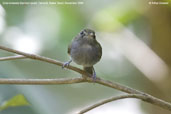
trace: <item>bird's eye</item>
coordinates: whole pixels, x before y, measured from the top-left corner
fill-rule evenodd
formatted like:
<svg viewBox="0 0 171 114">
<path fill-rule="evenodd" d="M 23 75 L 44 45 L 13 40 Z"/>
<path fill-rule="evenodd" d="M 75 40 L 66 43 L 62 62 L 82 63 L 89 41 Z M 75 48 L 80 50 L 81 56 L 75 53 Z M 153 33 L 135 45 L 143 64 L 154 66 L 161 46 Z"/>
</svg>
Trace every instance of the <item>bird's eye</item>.
<svg viewBox="0 0 171 114">
<path fill-rule="evenodd" d="M 83 35 L 84 35 L 84 31 L 81 31 L 80 34 Z"/>
<path fill-rule="evenodd" d="M 84 31 L 81 31 L 80 34 L 82 36 L 86 35 L 85 34 Z"/>
</svg>

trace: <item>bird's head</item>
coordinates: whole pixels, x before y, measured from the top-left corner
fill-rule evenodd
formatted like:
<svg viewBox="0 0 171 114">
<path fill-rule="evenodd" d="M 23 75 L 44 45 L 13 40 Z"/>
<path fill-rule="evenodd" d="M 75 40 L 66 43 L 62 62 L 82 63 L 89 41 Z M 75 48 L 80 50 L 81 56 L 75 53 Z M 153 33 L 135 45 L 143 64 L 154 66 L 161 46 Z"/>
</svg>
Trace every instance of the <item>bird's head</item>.
<svg viewBox="0 0 171 114">
<path fill-rule="evenodd" d="M 93 30 L 89 29 L 83 29 L 80 33 L 81 37 L 84 38 L 92 39 L 96 39 L 95 32 Z"/>
</svg>

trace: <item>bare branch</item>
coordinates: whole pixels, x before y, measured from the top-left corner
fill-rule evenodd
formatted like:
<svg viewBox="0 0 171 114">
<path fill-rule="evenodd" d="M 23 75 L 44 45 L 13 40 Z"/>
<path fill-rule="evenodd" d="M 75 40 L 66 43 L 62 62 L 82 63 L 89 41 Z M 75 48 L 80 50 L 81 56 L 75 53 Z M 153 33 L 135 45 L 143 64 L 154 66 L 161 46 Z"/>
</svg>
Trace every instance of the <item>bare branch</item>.
<svg viewBox="0 0 171 114">
<path fill-rule="evenodd" d="M 0 78 L 0 84 L 18 84 L 25 85 L 23 84 L 30 85 L 46 85 L 61 84 L 69 84 L 78 83 L 85 82 L 86 80 L 82 78 L 67 78 L 63 79 L 65 78 L 59 79 L 10 79 Z"/>
<path fill-rule="evenodd" d="M 99 102 L 92 105 L 80 111 L 78 114 L 83 114 L 93 109 L 105 104 L 110 102 L 122 99 L 129 98 L 134 98 L 139 99 L 146 102 L 157 105 L 157 104 L 150 100 L 148 100 L 152 98 L 150 97 L 145 95 L 139 94 L 128 94 L 126 95 L 121 95 L 113 97 L 100 101 Z"/>
<path fill-rule="evenodd" d="M 6 57 L 0 57 L 0 61 L 5 61 L 12 60 L 23 59 L 27 58 L 27 57 L 20 55 L 16 56 L 12 56 Z"/>
<path fill-rule="evenodd" d="M 116 82 L 112 82 L 107 80 L 104 80 L 100 78 L 96 78 L 96 83 L 109 87 L 119 90 L 123 92 L 135 94 L 143 94 L 143 92 L 141 92 L 132 88 L 128 87 L 124 85 L 122 85 Z M 91 78 L 87 78 L 88 81 L 92 82 Z"/>
<path fill-rule="evenodd" d="M 148 94 L 134 89 L 126 86 L 124 85 L 119 84 L 119 83 L 108 81 L 98 78 L 96 79 L 96 83 L 109 87 L 119 90 L 123 92 L 125 92 L 131 94 L 138 94 L 144 96 L 144 99 L 143 100 L 155 105 L 159 105 L 158 106 L 171 111 L 171 103 L 165 101 L 157 98 Z M 87 78 L 86 80 L 92 82 L 92 79 L 91 78 Z"/>
<path fill-rule="evenodd" d="M 98 102 L 80 111 L 78 114 L 83 114 L 93 109 L 105 104 L 110 102 L 122 99 L 129 98 L 136 98 L 140 99 L 144 98 L 144 96 L 137 94 L 128 94 L 126 95 L 122 95 L 109 98 Z"/>
<path fill-rule="evenodd" d="M 76 67 L 69 65 L 69 66 L 65 68 L 67 68 L 78 73 L 82 74 L 87 76 L 87 78 L 81 78 L 63 79 L 8 79 L 0 78 L 0 84 L 26 84 L 35 85 L 60 84 L 66 84 L 81 83 L 83 82 L 96 83 L 112 88 L 131 94 L 137 94 L 142 97 L 141 98 L 143 100 L 150 103 L 171 111 L 171 103 L 167 102 L 152 96 L 148 94 L 131 88 L 120 84 L 115 82 L 108 81 L 98 78 L 97 78 L 95 82 L 90 78 L 89 77 L 90 75 L 84 71 Z M 64 65 L 63 64 L 62 62 L 56 60 L 41 56 L 33 54 L 30 54 L 19 51 L 2 46 L 0 46 L 0 49 L 10 52 L 25 56 L 26 57 L 35 60 L 37 60 L 53 64 L 60 66 Z M 137 98 L 141 99 L 139 98 L 141 97 L 135 97 Z"/>
<path fill-rule="evenodd" d="M 53 64 L 60 66 L 64 65 L 63 64 L 62 62 L 56 60 L 41 56 L 33 54 L 30 54 L 23 52 L 12 49 L 2 46 L 0 46 L 0 49 L 10 52 L 17 54 L 22 55 L 31 59 L 42 61 Z M 70 65 L 65 68 L 72 70 L 81 74 L 83 74 L 89 76 L 89 74 L 82 70 L 76 67 Z"/>
</svg>

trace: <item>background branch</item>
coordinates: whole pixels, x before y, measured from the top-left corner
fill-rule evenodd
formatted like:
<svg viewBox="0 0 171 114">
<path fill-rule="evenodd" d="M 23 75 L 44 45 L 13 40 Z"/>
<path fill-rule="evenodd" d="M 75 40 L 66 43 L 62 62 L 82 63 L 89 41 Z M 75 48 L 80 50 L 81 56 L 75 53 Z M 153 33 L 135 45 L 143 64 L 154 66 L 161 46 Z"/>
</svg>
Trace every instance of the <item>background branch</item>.
<svg viewBox="0 0 171 114">
<path fill-rule="evenodd" d="M 3 57 L 0 58 L 0 61 L 5 61 L 12 60 L 23 59 L 27 58 L 27 57 L 20 55 L 16 56 Z"/>
<path fill-rule="evenodd" d="M 83 114 L 93 109 L 105 104 L 110 102 L 122 99 L 129 98 L 137 98 L 143 100 L 144 98 L 144 96 L 139 94 L 128 94 L 126 95 L 121 95 L 113 97 L 100 101 L 99 102 L 92 105 L 80 111 L 78 114 Z"/>
<path fill-rule="evenodd" d="M 41 56 L 33 54 L 29 54 L 24 52 L 19 51 L 9 48 L 2 46 L 0 46 L 0 49 L 10 52 L 17 54 L 22 55 L 31 59 L 42 61 L 53 64 L 60 66 L 64 65 L 63 64 L 62 62 L 56 60 Z M 87 75 L 88 77 L 89 74 L 82 70 L 76 67 L 70 65 L 65 68 L 72 70 L 81 74 Z"/>
<path fill-rule="evenodd" d="M 29 84 L 34 85 L 51 84 L 68 84 L 79 83 L 83 82 L 96 83 L 112 88 L 131 94 L 137 94 L 142 97 L 137 97 L 136 95 L 136 98 L 138 98 L 150 103 L 171 111 L 171 105 L 170 103 L 152 96 L 148 94 L 131 88 L 120 84 L 115 82 L 107 81 L 100 78 L 97 78 L 95 82 L 90 78 L 89 77 L 90 75 L 84 71 L 76 67 L 69 65 L 69 66 L 65 68 L 67 68 L 83 75 L 85 75 L 88 77 L 86 78 L 80 78 L 62 79 L 8 79 L 0 78 L 0 84 Z M 64 65 L 63 64 L 62 62 L 56 60 L 41 56 L 33 54 L 30 54 L 19 51 L 2 46 L 0 46 L 0 49 L 10 52 L 15 53 L 21 55 L 23 55 L 21 56 L 15 57 L 14 56 L 12 57 L 7 58 L 7 57 L 4 59 L 4 57 L 0 59 L 4 60 L 9 60 L 20 59 L 24 57 L 21 57 L 23 56 L 31 59 L 36 60 L 37 60 L 53 64 L 60 66 Z"/>
<path fill-rule="evenodd" d="M 139 99 L 146 102 L 153 104 L 158 105 L 156 101 L 155 100 L 151 100 L 150 101 L 151 97 L 141 94 L 129 94 L 125 95 L 122 95 L 116 96 L 103 100 L 88 107 L 80 111 L 79 114 L 82 114 L 87 112 L 95 108 L 107 103 L 118 100 L 128 98 L 134 98 Z M 159 100 L 158 98 L 157 100 Z"/>
<path fill-rule="evenodd" d="M 19 84 L 24 85 L 51 85 L 56 84 L 54 85 L 61 84 L 68 84 L 79 83 L 87 81 L 83 78 L 67 78 L 63 79 L 65 78 L 57 79 L 12 79 L 6 78 L 8 79 L 2 78 L 0 78 L 0 84 L 16 84 L 21 85 Z"/>
</svg>

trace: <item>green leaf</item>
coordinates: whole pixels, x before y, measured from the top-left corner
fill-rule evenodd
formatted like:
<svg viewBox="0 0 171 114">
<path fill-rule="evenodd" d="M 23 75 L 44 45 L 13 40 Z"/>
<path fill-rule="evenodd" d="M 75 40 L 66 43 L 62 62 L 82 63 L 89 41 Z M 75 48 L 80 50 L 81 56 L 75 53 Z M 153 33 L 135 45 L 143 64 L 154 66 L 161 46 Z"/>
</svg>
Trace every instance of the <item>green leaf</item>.
<svg viewBox="0 0 171 114">
<path fill-rule="evenodd" d="M 25 97 L 23 96 L 25 95 L 19 94 L 6 101 L 1 105 L 0 106 L 0 111 L 1 111 L 7 108 L 12 107 L 22 106 L 26 106 L 29 105 L 29 104 Z"/>
</svg>

